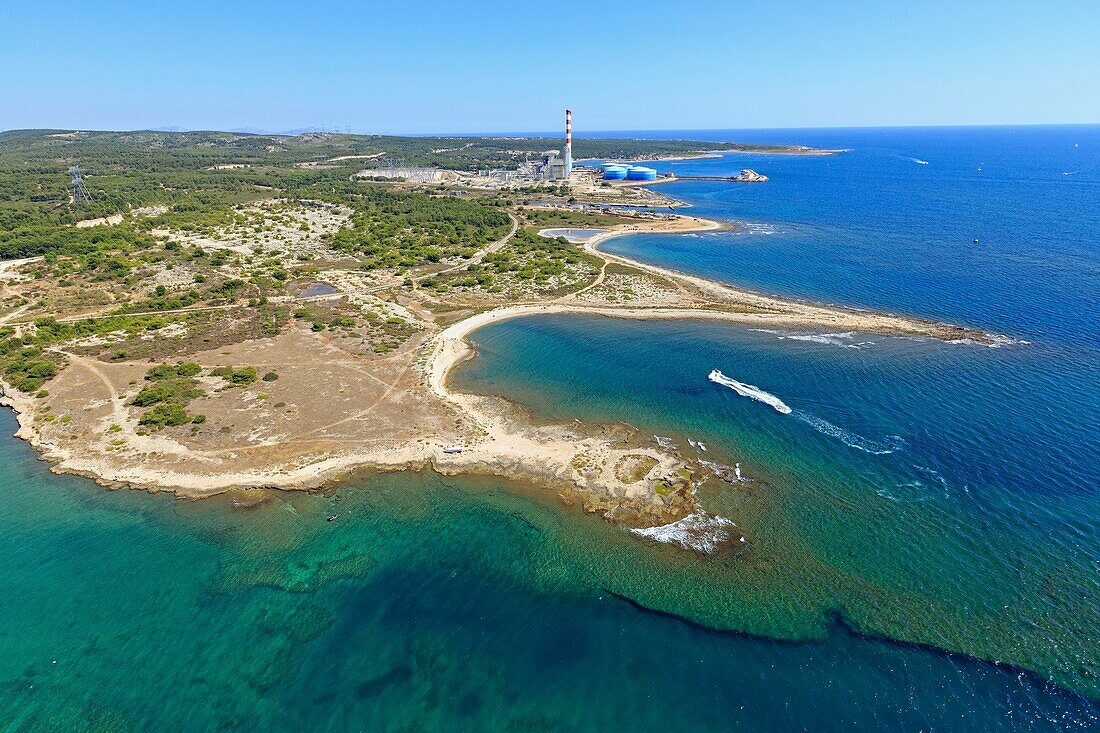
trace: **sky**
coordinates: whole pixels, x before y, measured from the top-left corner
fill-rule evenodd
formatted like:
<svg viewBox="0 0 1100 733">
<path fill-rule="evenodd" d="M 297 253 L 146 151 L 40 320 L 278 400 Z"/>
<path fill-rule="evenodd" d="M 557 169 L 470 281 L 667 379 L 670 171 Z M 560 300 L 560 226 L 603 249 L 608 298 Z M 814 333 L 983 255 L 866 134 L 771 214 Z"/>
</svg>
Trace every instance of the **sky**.
<svg viewBox="0 0 1100 733">
<path fill-rule="evenodd" d="M 368 2 L 317 0 L 251 2 L 158 0 L 43 4 L 0 0 L 0 130 L 27 128 L 102 129 L 255 129 L 282 131 L 309 127 L 379 133 L 473 133 L 557 131 L 564 107 L 573 108 L 577 135 L 587 130 L 666 130 L 903 125 L 1100 123 L 1100 0 L 907 2 L 844 0 L 829 2 L 672 1 L 590 2 L 524 0 Z"/>
</svg>

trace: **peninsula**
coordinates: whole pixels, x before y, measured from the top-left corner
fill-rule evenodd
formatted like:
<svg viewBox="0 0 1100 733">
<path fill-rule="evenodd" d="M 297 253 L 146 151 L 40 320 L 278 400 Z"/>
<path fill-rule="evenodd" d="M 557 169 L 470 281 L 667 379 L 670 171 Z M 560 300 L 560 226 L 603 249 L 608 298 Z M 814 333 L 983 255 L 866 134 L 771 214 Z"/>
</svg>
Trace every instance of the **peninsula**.
<svg viewBox="0 0 1100 733">
<path fill-rule="evenodd" d="M 668 211 L 676 203 L 642 187 L 605 185 L 590 168 L 557 182 L 478 172 L 484 162 L 520 166 L 521 156 L 546 145 L 542 140 L 395 138 L 311 134 L 291 137 L 205 133 L 97 133 L 53 131 L 0 133 L 0 304 L 0 369 L 4 403 L 18 412 L 19 431 L 57 471 L 90 477 L 102 484 L 201 497 L 234 490 L 246 502 L 256 490 L 316 488 L 354 469 L 399 470 L 429 467 L 444 474 L 481 473 L 532 482 L 587 510 L 638 528 L 667 523 L 696 513 L 695 490 L 714 470 L 624 425 L 541 424 L 502 399 L 455 392 L 447 374 L 473 351 L 468 336 L 483 324 L 537 314 L 585 314 L 638 319 L 704 318 L 742 324 L 984 340 L 987 334 L 915 318 L 787 301 L 601 252 L 599 243 L 627 233 L 716 231 L 733 225 Z M 593 156 L 683 155 L 716 149 L 714 144 L 679 141 L 590 141 Z M 384 159 L 403 150 L 411 159 L 398 168 Z"/>
</svg>

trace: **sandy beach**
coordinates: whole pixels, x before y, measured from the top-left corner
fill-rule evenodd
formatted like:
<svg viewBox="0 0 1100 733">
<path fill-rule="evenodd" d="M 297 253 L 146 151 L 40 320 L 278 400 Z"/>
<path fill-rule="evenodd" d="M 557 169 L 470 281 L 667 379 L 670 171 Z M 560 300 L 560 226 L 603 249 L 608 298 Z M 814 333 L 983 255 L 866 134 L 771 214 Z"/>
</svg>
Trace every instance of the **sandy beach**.
<svg viewBox="0 0 1100 733">
<path fill-rule="evenodd" d="M 600 251 L 600 245 L 613 237 L 646 233 L 715 232 L 732 225 L 692 216 L 668 215 L 599 230 L 583 242 L 584 251 L 602 264 L 592 281 L 563 295 L 477 311 L 441 329 L 431 320 L 420 321 L 421 335 L 382 360 L 360 357 L 326 336 L 296 326 L 276 338 L 234 345 L 229 351 L 194 355 L 198 363 L 254 363 L 277 367 L 284 376 L 258 401 L 248 393 L 209 389 L 201 409 L 230 426 L 224 438 L 192 439 L 183 435 L 137 430 L 130 404 L 147 364 L 110 364 L 69 353 L 69 366 L 51 382 L 50 407 L 73 422 L 63 431 L 42 410 L 42 401 L 7 388 L 2 402 L 16 410 L 21 425 L 17 435 L 35 446 L 56 472 L 84 475 L 108 487 L 131 487 L 198 498 L 237 489 L 308 489 L 321 487 L 356 469 L 399 470 L 431 467 L 444 474 L 484 474 L 528 481 L 558 492 L 564 500 L 635 526 L 654 526 L 695 512 L 694 483 L 707 477 L 700 465 L 627 429 L 593 425 L 539 424 L 502 399 L 461 393 L 449 388 L 448 377 L 457 365 L 475 353 L 466 339 L 481 326 L 521 317 L 570 314 L 639 319 L 705 319 L 743 325 L 871 332 L 949 339 L 984 339 L 986 335 L 921 319 L 798 302 L 763 295 Z M 334 280 L 349 296 L 381 304 L 374 288 L 360 293 L 354 279 Z M 414 302 L 398 311 L 414 318 Z M 488 247 L 499 249 L 516 231 Z"/>
</svg>

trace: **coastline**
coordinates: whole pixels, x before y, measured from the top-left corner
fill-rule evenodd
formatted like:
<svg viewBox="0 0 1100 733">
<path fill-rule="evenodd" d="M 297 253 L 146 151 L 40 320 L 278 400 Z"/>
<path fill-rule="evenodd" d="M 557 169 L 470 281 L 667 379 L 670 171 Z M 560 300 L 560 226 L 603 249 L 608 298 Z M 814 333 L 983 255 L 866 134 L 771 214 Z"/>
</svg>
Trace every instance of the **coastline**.
<svg viewBox="0 0 1100 733">
<path fill-rule="evenodd" d="M 765 150 L 750 148 L 732 148 L 709 150 L 691 154 L 676 154 L 606 159 L 606 162 L 670 162 L 720 158 L 727 154 L 776 155 L 793 156 L 829 156 L 849 152 L 848 148 L 827 149 L 804 146 L 787 146 L 772 150 Z M 583 158 L 573 161 L 577 163 L 588 163 L 605 160 L 600 158 Z"/>
<path fill-rule="evenodd" d="M 249 450 L 247 446 L 231 453 L 198 451 L 159 434 L 141 435 L 128 428 L 124 435 L 139 461 L 121 461 L 118 454 L 79 453 L 45 437 L 35 422 L 35 398 L 5 387 L 1 403 L 14 409 L 21 425 L 15 436 L 33 444 L 54 472 L 82 475 L 106 487 L 170 492 L 185 498 L 200 498 L 239 489 L 318 489 L 356 470 L 395 471 L 430 467 L 443 474 L 483 474 L 530 481 L 580 500 L 587 510 L 649 526 L 684 517 L 696 509 L 693 482 L 706 473 L 697 465 L 630 435 L 623 448 L 621 434 L 610 440 L 597 426 L 536 426 L 520 418 L 501 400 L 450 390 L 446 381 L 455 367 L 475 353 L 465 338 L 484 325 L 525 316 L 579 314 L 644 320 L 703 319 L 746 325 L 835 329 L 947 339 L 985 339 L 985 334 L 933 321 L 791 301 L 760 294 L 600 251 L 599 245 L 613 237 L 644 233 L 717 231 L 731 227 L 728 223 L 677 214 L 673 219 L 604 230 L 584 242 L 584 251 L 604 261 L 597 278 L 585 287 L 551 301 L 504 306 L 475 313 L 433 333 L 416 350 L 420 385 L 410 383 L 406 390 L 429 401 L 428 408 L 440 415 L 451 414 L 469 423 L 459 432 L 429 434 L 416 441 L 374 443 L 364 435 L 353 448 L 317 454 L 303 464 L 240 468 L 235 458 Z M 698 305 L 652 306 L 595 305 L 580 298 L 603 285 L 609 265 L 620 265 L 676 284 L 684 300 Z M 89 359 L 73 359 L 109 388 L 109 408 L 99 420 L 127 425 L 123 401 L 107 377 Z M 653 468 L 640 480 L 627 481 L 616 472 L 625 461 L 652 461 Z M 675 491 L 661 495 L 659 485 L 673 486 Z M 458 442 L 461 452 L 447 450 Z M 222 470 L 205 470 L 222 463 Z"/>
</svg>

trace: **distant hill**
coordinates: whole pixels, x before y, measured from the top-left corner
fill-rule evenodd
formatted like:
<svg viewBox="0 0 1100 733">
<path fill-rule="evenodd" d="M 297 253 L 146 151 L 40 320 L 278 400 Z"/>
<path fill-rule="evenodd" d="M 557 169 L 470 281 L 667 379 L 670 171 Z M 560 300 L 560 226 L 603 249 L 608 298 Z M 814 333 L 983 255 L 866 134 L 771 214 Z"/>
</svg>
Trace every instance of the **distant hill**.
<svg viewBox="0 0 1100 733">
<path fill-rule="evenodd" d="M 0 170 L 13 166 L 42 165 L 66 166 L 76 160 L 91 173 L 108 170 L 116 172 L 153 165 L 163 169 L 199 169 L 215 165 L 291 165 L 301 163 L 324 163 L 339 157 L 341 165 L 365 167 L 384 165 L 383 158 L 399 159 L 405 165 L 468 170 L 490 168 L 512 168 L 548 149 L 560 149 L 564 142 L 561 138 L 512 136 L 436 136 L 432 137 L 346 134 L 306 128 L 285 133 L 243 131 L 184 131 L 169 129 L 123 132 L 46 130 L 13 130 L 0 133 Z M 574 158 L 650 158 L 722 150 L 766 152 L 790 152 L 791 146 L 761 145 L 710 141 L 578 138 L 574 140 Z M 364 156 L 384 154 L 373 160 Z"/>
</svg>

